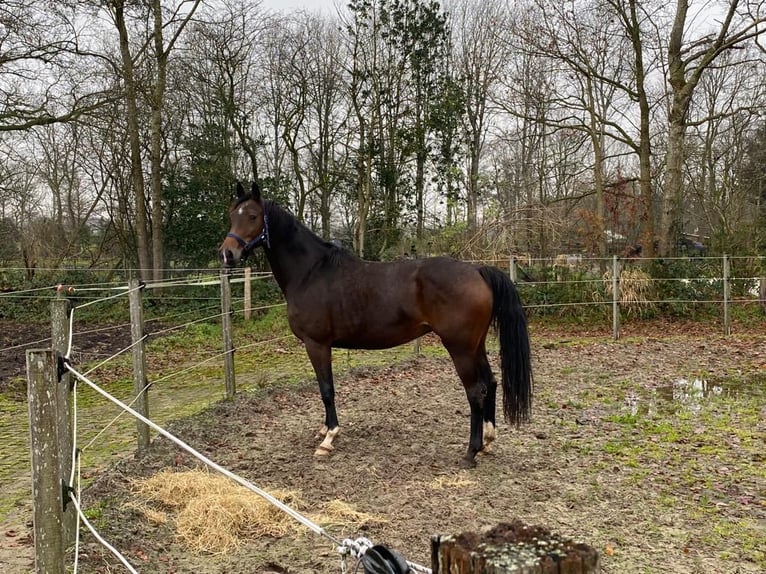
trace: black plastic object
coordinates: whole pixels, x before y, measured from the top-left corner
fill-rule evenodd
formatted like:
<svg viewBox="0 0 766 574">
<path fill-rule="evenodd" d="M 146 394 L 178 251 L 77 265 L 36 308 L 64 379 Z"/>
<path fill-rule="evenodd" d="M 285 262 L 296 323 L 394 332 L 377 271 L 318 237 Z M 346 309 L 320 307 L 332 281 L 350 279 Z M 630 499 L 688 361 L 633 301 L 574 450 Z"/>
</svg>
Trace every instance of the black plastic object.
<svg viewBox="0 0 766 574">
<path fill-rule="evenodd" d="M 362 562 L 365 574 L 408 574 L 410 569 L 405 558 L 400 554 L 387 548 L 382 545 L 375 545 L 367 550 L 362 558 Z"/>
</svg>

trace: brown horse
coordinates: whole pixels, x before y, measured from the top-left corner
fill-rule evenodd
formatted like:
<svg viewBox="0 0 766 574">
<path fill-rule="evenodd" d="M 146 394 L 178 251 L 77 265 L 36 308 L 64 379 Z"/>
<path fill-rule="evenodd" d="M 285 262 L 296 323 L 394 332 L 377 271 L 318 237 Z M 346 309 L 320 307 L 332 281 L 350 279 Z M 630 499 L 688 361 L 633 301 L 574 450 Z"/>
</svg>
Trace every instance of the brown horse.
<svg viewBox="0 0 766 574">
<path fill-rule="evenodd" d="M 475 466 L 475 456 L 495 439 L 496 382 L 487 358 L 485 342 L 491 324 L 497 327 L 500 345 L 504 413 L 507 420 L 517 426 L 529 417 L 532 395 L 531 354 L 526 319 L 516 288 L 505 273 L 494 267 L 479 267 L 449 258 L 439 257 L 389 262 L 373 262 L 362 260 L 335 244 L 322 240 L 276 203 L 263 199 L 256 184 L 248 194 L 238 183 L 237 197 L 230 210 L 231 229 L 219 249 L 223 264 L 228 267 L 235 265 L 256 247 L 262 246 L 276 280 L 285 296 L 289 323 L 294 334 L 303 342 L 315 372 L 325 410 L 325 421 L 320 433 L 324 438 L 314 454 L 325 457 L 333 448 L 332 443 L 339 430 L 335 406 L 331 356 L 331 347 L 355 349 L 381 349 L 400 345 L 432 331 L 439 336 L 453 362 L 467 394 L 471 415 L 469 446 L 460 465 L 467 467 Z"/>
</svg>

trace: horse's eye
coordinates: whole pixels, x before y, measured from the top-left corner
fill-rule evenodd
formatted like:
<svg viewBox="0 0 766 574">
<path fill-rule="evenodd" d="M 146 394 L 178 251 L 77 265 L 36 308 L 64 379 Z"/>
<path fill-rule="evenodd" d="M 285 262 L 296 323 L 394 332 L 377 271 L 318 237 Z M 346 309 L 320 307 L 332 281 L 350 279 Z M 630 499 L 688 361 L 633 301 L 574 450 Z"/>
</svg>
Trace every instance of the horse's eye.
<svg viewBox="0 0 766 574">
<path fill-rule="evenodd" d="M 249 219 L 253 221 L 257 219 L 257 215 L 254 214 L 250 214 Z"/>
</svg>

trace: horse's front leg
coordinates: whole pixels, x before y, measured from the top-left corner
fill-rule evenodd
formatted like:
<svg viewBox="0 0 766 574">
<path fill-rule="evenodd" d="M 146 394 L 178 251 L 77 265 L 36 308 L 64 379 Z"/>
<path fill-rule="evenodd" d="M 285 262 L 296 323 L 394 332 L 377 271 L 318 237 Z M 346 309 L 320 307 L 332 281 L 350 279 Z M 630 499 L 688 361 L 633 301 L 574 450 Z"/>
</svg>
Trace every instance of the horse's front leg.
<svg viewBox="0 0 766 574">
<path fill-rule="evenodd" d="M 318 381 L 321 398 L 325 409 L 325 418 L 324 425 L 317 434 L 324 437 L 322 442 L 315 451 L 315 456 L 328 456 L 333 449 L 332 443 L 339 430 L 337 415 L 335 405 L 335 398 L 331 359 L 331 350 L 329 346 L 310 341 L 304 341 L 308 355 L 313 367 Z"/>
</svg>

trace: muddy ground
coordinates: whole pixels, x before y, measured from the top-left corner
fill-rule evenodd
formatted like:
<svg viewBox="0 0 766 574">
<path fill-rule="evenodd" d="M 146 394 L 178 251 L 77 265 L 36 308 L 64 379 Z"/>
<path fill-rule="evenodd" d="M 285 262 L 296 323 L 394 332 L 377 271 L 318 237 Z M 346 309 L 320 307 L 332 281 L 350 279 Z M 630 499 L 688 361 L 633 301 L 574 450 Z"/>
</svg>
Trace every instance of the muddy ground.
<svg viewBox="0 0 766 574">
<path fill-rule="evenodd" d="M 51 324 L 37 323 L 23 323 L 0 320 L 0 393 L 14 395 L 25 394 L 23 377 L 26 371 L 26 349 L 49 348 L 51 343 Z M 73 349 L 73 360 L 81 363 L 108 357 L 113 353 L 130 345 L 130 329 L 123 325 L 108 325 L 91 324 L 75 329 L 74 336 L 78 346 Z"/>
<path fill-rule="evenodd" d="M 340 500 L 374 517 L 362 527 L 331 523 L 326 529 L 335 539 L 365 537 L 403 553 L 411 561 L 430 567 L 430 536 L 482 531 L 515 518 L 588 543 L 601 553 L 602 573 L 748 573 L 766 570 L 763 541 L 766 537 L 766 382 L 766 334 L 723 337 L 709 334 L 672 336 L 662 327 L 653 334 L 613 342 L 607 339 L 537 332 L 532 328 L 536 394 L 531 423 L 517 430 L 501 423 L 495 447 L 471 471 L 458 468 L 468 437 L 468 404 L 448 359 L 419 358 L 385 369 L 359 369 L 337 381 L 337 402 L 342 429 L 330 459 L 314 459 L 315 433 L 324 415 L 314 383 L 247 395 L 171 425 L 169 430 L 205 455 L 262 488 L 300 490 L 304 514 L 314 514 L 330 501 Z M 194 554 L 177 540 L 173 521 L 157 525 L 129 504 L 136 501 L 130 481 L 169 468 L 182 471 L 199 465 L 164 438 L 156 440 L 150 453 L 137 459 L 129 458 L 100 474 L 83 498 L 102 535 L 123 552 L 138 571 L 149 573 L 250 574 L 256 572 L 339 573 L 339 558 L 331 541 L 303 528 L 280 538 L 243 539 L 239 550 L 223 555 Z M 125 571 L 87 534 L 83 536 L 79 573 L 104 573 Z M 678 379 L 705 379 L 699 394 L 672 386 Z M 19 552 L 28 551 L 28 543 L 13 538 Z"/>
<path fill-rule="evenodd" d="M 383 370 L 361 370 L 338 382 L 338 405 L 343 429 L 334 454 L 327 460 L 314 459 L 315 432 L 323 413 L 314 385 L 249 396 L 174 425 L 173 432 L 217 462 L 264 488 L 300 490 L 308 514 L 332 500 L 341 500 L 377 518 L 362 530 L 329 525 L 327 531 L 337 538 L 364 536 L 402 552 L 411 561 L 430 566 L 430 536 L 482 530 L 516 518 L 585 541 L 601 551 L 604 572 L 763 572 L 764 556 L 756 541 L 766 539 L 766 493 L 764 480 L 766 420 L 762 389 L 766 360 L 765 337 L 737 339 L 646 339 L 621 343 L 549 341 L 534 348 L 537 394 L 532 423 L 518 430 L 501 425 L 496 447 L 474 470 L 460 471 L 457 464 L 467 441 L 469 408 L 448 360 L 421 359 Z M 338 558 L 331 542 L 305 530 L 282 538 L 245 541 L 238 552 L 223 556 L 192 555 L 175 541 L 172 523 L 158 527 L 122 505 L 132 498 L 128 480 L 169 467 L 183 469 L 197 464 L 161 439 L 149 456 L 128 462 L 99 478 L 87 495 L 91 503 L 101 504 L 105 534 L 145 572 L 249 573 L 267 571 L 338 572 Z M 710 396 L 721 404 L 682 404 L 685 397 L 664 394 L 678 378 L 700 376 L 722 381 L 753 373 L 752 387 L 739 397 Z M 108 572 L 114 562 L 89 542 L 83 572 Z M 747 402 L 749 408 L 739 413 L 727 400 Z M 666 414 L 651 413 L 668 407 Z"/>
</svg>

